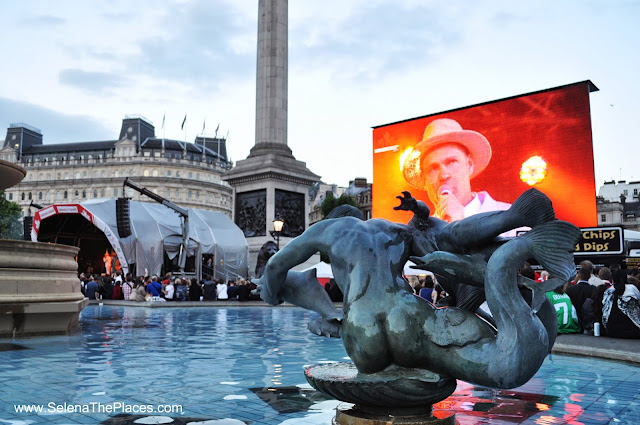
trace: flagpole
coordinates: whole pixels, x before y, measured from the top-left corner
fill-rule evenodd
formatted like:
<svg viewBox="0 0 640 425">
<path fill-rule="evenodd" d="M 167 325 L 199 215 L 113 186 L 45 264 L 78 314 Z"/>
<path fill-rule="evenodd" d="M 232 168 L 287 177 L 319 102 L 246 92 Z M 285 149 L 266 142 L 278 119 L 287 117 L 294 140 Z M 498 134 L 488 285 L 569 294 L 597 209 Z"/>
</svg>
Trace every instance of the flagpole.
<svg viewBox="0 0 640 425">
<path fill-rule="evenodd" d="M 165 123 L 166 113 L 163 113 L 162 130 L 163 130 L 162 141 L 162 149 L 164 152 L 165 148 Z"/>
<path fill-rule="evenodd" d="M 217 140 L 218 148 L 218 159 L 217 157 L 219 164 L 220 162 L 220 140 L 217 136 L 220 124 L 218 124 L 215 131 L 215 139 Z"/>
<path fill-rule="evenodd" d="M 206 117 L 203 121 L 202 138 L 203 136 L 203 158 L 205 161 L 206 163 L 206 140 L 205 131 Z"/>
<path fill-rule="evenodd" d="M 186 155 L 187 147 L 186 142 L 187 144 L 186 138 L 187 140 L 187 125 L 186 123 L 187 119 L 187 115 L 185 112 L 185 116 L 182 123 L 182 128 L 180 129 L 184 130 L 184 150 L 183 148 L 184 156 L 183 154 L 184 158 L 182 159 L 186 159 Z"/>
</svg>

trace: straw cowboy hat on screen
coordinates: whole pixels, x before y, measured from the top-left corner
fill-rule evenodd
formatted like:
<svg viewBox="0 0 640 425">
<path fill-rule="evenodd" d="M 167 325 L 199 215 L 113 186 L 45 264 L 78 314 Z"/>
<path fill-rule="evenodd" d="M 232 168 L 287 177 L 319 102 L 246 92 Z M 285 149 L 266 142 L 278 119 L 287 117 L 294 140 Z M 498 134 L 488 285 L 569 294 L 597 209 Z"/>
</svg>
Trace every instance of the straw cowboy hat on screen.
<svg viewBox="0 0 640 425">
<path fill-rule="evenodd" d="M 451 143 L 463 146 L 467 151 L 473 162 L 474 168 L 471 178 L 473 178 L 485 169 L 491 158 L 492 152 L 491 147 L 487 139 L 481 134 L 472 130 L 464 130 L 458 122 L 452 119 L 442 118 L 430 122 L 425 129 L 422 141 L 421 141 L 414 146 L 413 151 L 405 160 L 403 166 L 403 175 L 406 181 L 411 185 L 421 190 L 425 190 L 425 176 L 422 174 L 420 164 L 428 152 L 441 145 Z"/>
<path fill-rule="evenodd" d="M 413 187 L 426 191 L 436 210 L 434 215 L 447 221 L 454 221 L 481 212 L 509 209 L 510 204 L 496 201 L 485 191 L 477 192 L 471 191 L 470 180 L 482 172 L 491 160 L 492 150 L 488 140 L 480 132 L 464 129 L 455 119 L 439 118 L 430 122 L 425 129 L 422 140 L 414 146 L 413 150 L 404 161 L 402 171 L 404 179 Z"/>
</svg>

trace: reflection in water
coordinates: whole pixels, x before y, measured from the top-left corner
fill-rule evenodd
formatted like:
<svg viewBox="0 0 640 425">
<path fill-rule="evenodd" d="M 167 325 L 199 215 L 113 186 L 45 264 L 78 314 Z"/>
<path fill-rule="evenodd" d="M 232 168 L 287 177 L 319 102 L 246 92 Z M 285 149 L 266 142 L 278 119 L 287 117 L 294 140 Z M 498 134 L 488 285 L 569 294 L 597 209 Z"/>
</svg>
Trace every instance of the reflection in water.
<svg viewBox="0 0 640 425">
<path fill-rule="evenodd" d="M 505 422 L 519 423 L 541 412 L 548 411 L 556 401 L 558 397 L 541 394 L 534 394 L 508 390 L 498 390 L 481 387 L 477 387 L 462 381 L 458 381 L 457 389 L 450 397 L 434 406 L 434 414 L 439 416 L 439 411 L 456 413 L 459 424 L 476 423 L 479 418 Z"/>
<path fill-rule="evenodd" d="M 153 308 L 115 307 L 91 305 L 83 310 L 80 322 L 80 332 L 71 336 L 37 337 L 15 340 L 0 340 L 0 347 L 10 347 L 0 353 L 0 382 L 6 390 L 0 390 L 0 423 L 16 420 L 40 422 L 38 416 L 16 414 L 12 407 L 18 403 L 45 404 L 50 402 L 79 404 L 120 402 L 130 405 L 181 405 L 182 413 L 165 414 L 174 418 L 220 421 L 232 417 L 239 423 L 284 424 L 313 423 L 329 423 L 338 402 L 329 399 L 308 387 L 303 375 L 304 366 L 326 362 L 345 361 L 346 354 L 341 340 L 318 337 L 307 331 L 306 324 L 317 315 L 296 308 L 286 307 Z M 434 413 L 444 415 L 455 412 L 459 424 L 498 423 L 572 424 L 605 423 L 615 418 L 620 423 L 640 423 L 639 404 L 640 371 L 637 367 L 615 362 L 560 356 L 548 357 L 537 375 L 524 386 L 508 391 L 498 391 L 459 382 L 457 392 L 436 406 Z M 93 423 L 128 423 L 141 415 L 118 416 L 120 412 L 87 414 L 83 416 L 47 413 L 46 418 L 53 422 L 83 422 L 88 416 Z M 25 350 L 10 349 L 14 345 Z"/>
</svg>

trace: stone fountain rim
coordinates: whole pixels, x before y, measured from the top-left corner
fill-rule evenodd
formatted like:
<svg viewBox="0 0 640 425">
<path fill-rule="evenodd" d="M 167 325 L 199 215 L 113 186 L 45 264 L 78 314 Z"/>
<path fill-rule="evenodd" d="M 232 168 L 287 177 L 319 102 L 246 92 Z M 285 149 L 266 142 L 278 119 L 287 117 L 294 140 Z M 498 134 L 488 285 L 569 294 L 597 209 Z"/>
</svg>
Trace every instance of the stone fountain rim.
<svg viewBox="0 0 640 425">
<path fill-rule="evenodd" d="M 0 168 L 9 169 L 9 176 L 8 181 L 9 183 L 5 188 L 3 183 L 0 187 L 3 190 L 11 187 L 18 184 L 25 178 L 27 173 L 26 169 L 12 162 L 0 159 Z M 22 174 L 22 177 L 19 177 L 15 172 Z"/>
<path fill-rule="evenodd" d="M 17 240 L 5 239 L 0 239 L 0 252 L 9 248 L 20 248 L 21 250 L 38 251 L 44 251 L 48 252 L 61 251 L 74 254 L 74 257 L 79 251 L 79 247 L 68 245 L 44 242 L 38 242 Z"/>
</svg>

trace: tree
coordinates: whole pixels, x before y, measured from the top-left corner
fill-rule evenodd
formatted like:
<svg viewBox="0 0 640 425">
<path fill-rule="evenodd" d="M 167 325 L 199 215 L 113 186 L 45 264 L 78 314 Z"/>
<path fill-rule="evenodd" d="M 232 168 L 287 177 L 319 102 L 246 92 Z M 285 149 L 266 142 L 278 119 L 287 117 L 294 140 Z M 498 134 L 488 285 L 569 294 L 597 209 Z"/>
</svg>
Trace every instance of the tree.
<svg viewBox="0 0 640 425">
<path fill-rule="evenodd" d="M 7 239 L 22 240 L 22 231 L 20 223 L 21 208 L 17 203 L 7 200 L 5 197 L 4 191 L 0 191 L 0 239 Z"/>
<path fill-rule="evenodd" d="M 351 196 L 344 194 L 337 198 L 332 194 L 328 193 L 325 199 L 321 205 L 321 211 L 323 219 L 334 209 L 339 205 L 348 204 L 358 208 L 357 202 Z"/>
</svg>

